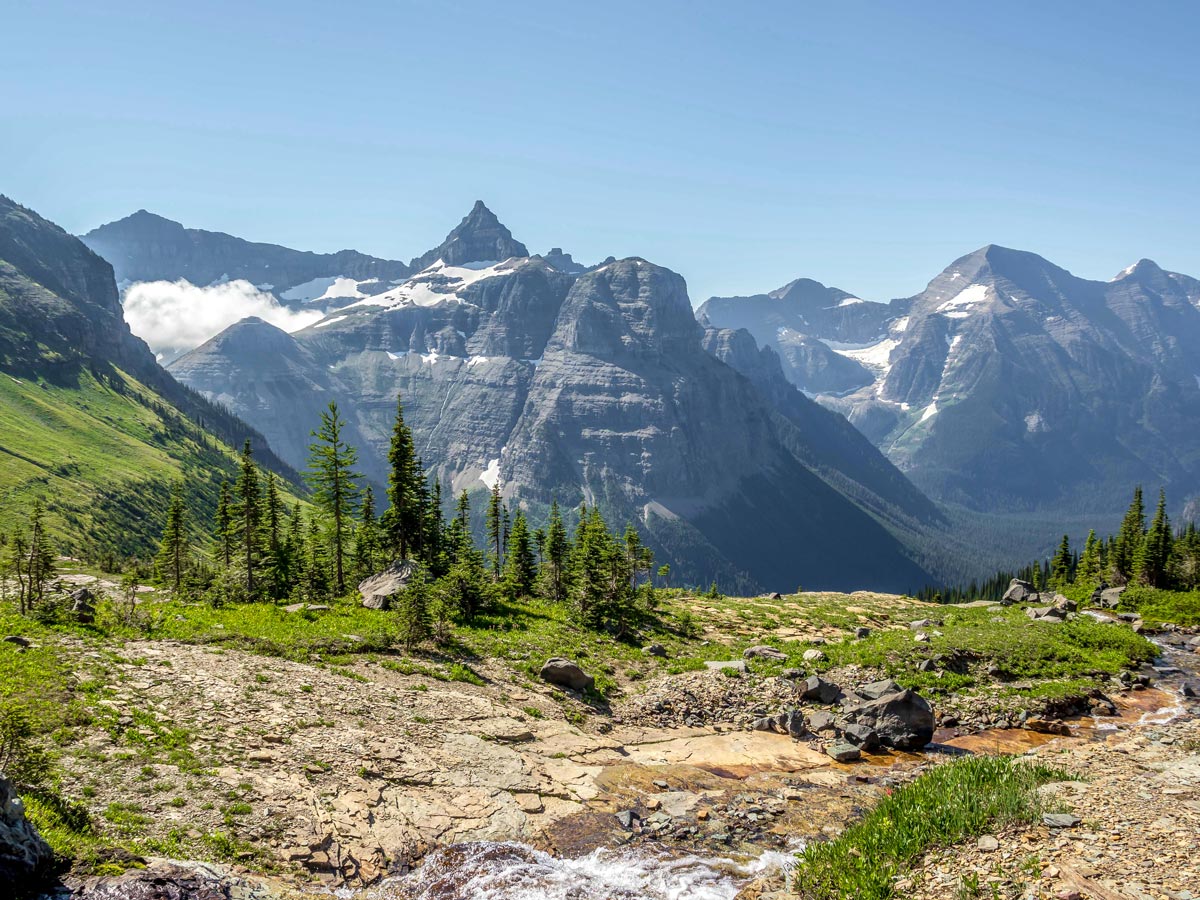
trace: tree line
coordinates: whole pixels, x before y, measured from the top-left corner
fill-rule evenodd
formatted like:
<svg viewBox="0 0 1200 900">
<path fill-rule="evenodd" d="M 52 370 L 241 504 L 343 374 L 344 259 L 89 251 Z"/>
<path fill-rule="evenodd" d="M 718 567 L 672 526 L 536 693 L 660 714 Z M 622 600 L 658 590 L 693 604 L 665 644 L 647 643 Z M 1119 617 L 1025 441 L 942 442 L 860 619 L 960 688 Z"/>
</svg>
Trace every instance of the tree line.
<svg viewBox="0 0 1200 900">
<path fill-rule="evenodd" d="M 1175 529 L 1170 522 L 1165 491 L 1160 490 L 1155 513 L 1148 523 L 1143 489 L 1138 485 L 1117 532 L 1100 539 L 1092 528 L 1081 548 L 1073 548 L 1068 535 L 1063 536 L 1054 554 L 1048 559 L 1011 572 L 1001 572 L 982 582 L 972 582 L 969 586 L 946 588 L 926 587 L 919 595 L 921 599 L 952 603 L 970 599 L 1000 599 L 1013 577 L 1028 581 L 1040 590 L 1091 592 L 1103 586 L 1135 585 L 1167 590 L 1191 591 L 1200 588 L 1200 530 L 1193 521 Z"/>
<path fill-rule="evenodd" d="M 597 507 L 580 506 L 576 528 L 569 529 L 557 504 L 552 502 L 545 528 L 532 529 L 522 509 L 505 504 L 498 482 L 492 486 L 485 511 L 485 544 L 477 547 L 471 526 L 471 499 L 464 490 L 446 519 L 440 481 L 428 478 L 398 401 L 387 457 L 386 509 L 380 514 L 374 492 L 357 470 L 358 450 L 345 440 L 346 423 L 334 402 L 323 412 L 311 444 L 304 478 L 311 491 L 308 504 L 285 505 L 277 478 L 257 466 L 249 442 L 242 448 L 236 480 L 222 485 L 207 547 L 195 541 L 183 483 L 176 487 L 165 521 L 154 570 L 160 583 L 182 597 L 202 597 L 212 602 L 325 602 L 350 595 L 361 580 L 400 560 L 415 567 L 413 581 L 396 603 L 413 641 L 429 633 L 444 634 L 455 621 L 468 622 L 504 603 L 535 596 L 566 606 L 580 626 L 624 633 L 633 628 L 655 606 L 650 574 L 654 557 L 631 525 L 621 534 L 612 533 Z"/>
</svg>

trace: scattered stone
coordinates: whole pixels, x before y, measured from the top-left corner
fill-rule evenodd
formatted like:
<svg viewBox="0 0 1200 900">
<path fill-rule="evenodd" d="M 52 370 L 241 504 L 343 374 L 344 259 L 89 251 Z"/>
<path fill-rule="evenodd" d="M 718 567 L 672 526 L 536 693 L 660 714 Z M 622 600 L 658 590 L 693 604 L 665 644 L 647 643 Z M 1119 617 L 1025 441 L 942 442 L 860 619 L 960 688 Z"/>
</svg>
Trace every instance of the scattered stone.
<svg viewBox="0 0 1200 900">
<path fill-rule="evenodd" d="M 819 710 L 809 715 L 807 724 L 810 730 L 814 733 L 820 733 L 828 731 L 833 731 L 835 728 L 835 718 L 831 713 Z"/>
<path fill-rule="evenodd" d="M 874 749 L 879 743 L 879 736 L 872 728 L 851 722 L 840 729 L 843 737 L 848 741 L 864 750 Z"/>
<path fill-rule="evenodd" d="M 718 671 L 726 669 L 731 669 L 743 674 L 747 671 L 744 660 L 729 660 L 727 661 L 706 661 L 705 665 L 708 670 Z"/>
<path fill-rule="evenodd" d="M 932 659 L 924 659 L 917 665 L 917 670 L 921 672 L 931 672 L 936 670 L 937 666 L 936 662 Z"/>
<path fill-rule="evenodd" d="M 1034 586 L 1029 582 L 1014 578 L 1010 582 L 1009 586 L 1001 599 L 1001 604 L 1007 606 L 1024 602 L 1032 596 L 1036 596 Z"/>
<path fill-rule="evenodd" d="M 929 619 L 922 619 L 909 623 L 909 629 L 913 631 L 923 631 L 928 629 L 934 627 L 935 623 Z"/>
<path fill-rule="evenodd" d="M 371 576 L 359 583 L 358 589 L 362 597 L 362 605 L 370 609 L 385 610 L 389 608 L 393 599 L 409 584 L 414 572 L 414 564 L 407 560 L 398 560 L 376 575 Z"/>
<path fill-rule="evenodd" d="M 812 675 L 806 679 L 803 685 L 803 699 L 828 704 L 837 703 L 843 696 L 843 691 L 839 686 L 817 675 Z"/>
<path fill-rule="evenodd" d="M 977 846 L 980 851 L 990 853 L 999 850 L 999 842 L 996 837 L 989 835 L 985 835 L 978 838 Z"/>
<path fill-rule="evenodd" d="M 891 679 L 885 679 L 880 681 L 869 683 L 861 686 L 857 689 L 857 693 L 867 700 L 875 700 L 886 695 L 893 694 L 905 690 L 900 684 Z"/>
<path fill-rule="evenodd" d="M 29 640 L 21 636 L 15 635 L 8 635 L 1 639 L 0 640 L 1 641 L 15 645 L 18 647 L 23 649 L 32 646 Z"/>
<path fill-rule="evenodd" d="M 1049 720 L 1037 717 L 1029 717 L 1024 723 L 1024 727 L 1029 730 L 1041 733 L 1056 735 L 1067 736 L 1071 734 L 1070 726 L 1064 722 L 1056 720 Z"/>
<path fill-rule="evenodd" d="M 783 600 L 782 595 L 778 592 L 773 592 L 768 595 L 768 599 L 775 600 Z"/>
<path fill-rule="evenodd" d="M 872 633 L 870 628 L 863 626 L 854 628 L 854 638 L 860 640 L 868 637 Z"/>
<path fill-rule="evenodd" d="M 300 602 L 302 603 L 295 603 L 284 606 L 282 610 L 287 613 L 292 614 L 304 611 L 307 604 Z"/>
<path fill-rule="evenodd" d="M 847 719 L 873 728 L 878 735 L 881 743 L 896 749 L 907 750 L 921 749 L 932 740 L 935 723 L 933 711 L 929 703 L 916 692 L 902 689 L 847 709 L 846 714 Z"/>
<path fill-rule="evenodd" d="M 1082 820 L 1077 815 L 1066 813 L 1047 813 L 1042 816 L 1044 824 L 1051 828 L 1059 829 L 1070 828 L 1080 824 Z"/>
<path fill-rule="evenodd" d="M 616 817 L 619 823 L 623 828 L 628 829 L 632 828 L 634 821 L 638 818 L 636 813 L 632 810 L 624 810 L 616 813 Z"/>
<path fill-rule="evenodd" d="M 645 655 L 661 658 L 665 658 L 667 655 L 667 649 L 661 644 L 656 643 L 645 646 L 642 651 Z"/>
<path fill-rule="evenodd" d="M 825 655 L 823 651 L 814 648 L 805 651 L 802 655 L 803 661 L 811 663 L 821 661 L 825 659 Z"/>
<path fill-rule="evenodd" d="M 71 612 L 75 619 L 82 624 L 93 624 L 95 615 L 95 598 L 92 592 L 86 587 L 82 587 L 70 593 L 71 607 Z"/>
<path fill-rule="evenodd" d="M 746 649 L 743 654 L 744 659 L 750 659 L 759 658 L 775 660 L 785 660 L 787 655 L 775 648 L 764 645 L 758 645 Z"/>
<path fill-rule="evenodd" d="M 861 758 L 861 751 L 857 746 L 845 741 L 836 741 L 826 746 L 825 751 L 828 756 L 837 762 L 849 762 L 857 760 Z"/>
<path fill-rule="evenodd" d="M 559 657 L 549 658 L 538 673 L 543 681 L 561 686 L 580 693 L 586 690 L 593 689 L 595 685 L 595 680 L 593 676 L 587 675 L 579 665 L 567 659 Z"/>
</svg>

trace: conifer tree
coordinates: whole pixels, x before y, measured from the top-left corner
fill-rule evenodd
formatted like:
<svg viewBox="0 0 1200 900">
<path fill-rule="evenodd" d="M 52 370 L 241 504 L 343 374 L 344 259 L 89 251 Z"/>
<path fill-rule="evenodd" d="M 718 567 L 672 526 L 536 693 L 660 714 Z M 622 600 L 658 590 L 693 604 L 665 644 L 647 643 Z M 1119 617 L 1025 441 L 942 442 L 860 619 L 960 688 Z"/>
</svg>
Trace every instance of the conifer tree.
<svg viewBox="0 0 1200 900">
<path fill-rule="evenodd" d="M 375 573 L 379 566 L 380 548 L 379 524 L 376 518 L 374 496 L 372 487 L 367 485 L 364 492 L 360 513 L 359 525 L 356 531 L 354 553 L 356 577 L 361 580 Z"/>
<path fill-rule="evenodd" d="M 418 568 L 410 582 L 397 599 L 396 616 L 398 626 L 406 651 L 410 651 L 430 634 L 430 602 L 429 587 L 423 571 Z"/>
<path fill-rule="evenodd" d="M 522 511 L 518 509 L 512 523 L 511 533 L 508 542 L 508 554 L 505 566 L 505 574 L 504 578 L 506 590 L 511 598 L 529 596 L 532 592 L 536 574 L 536 563 L 531 540 L 526 520 Z"/>
<path fill-rule="evenodd" d="M 28 545 L 25 558 L 25 573 L 28 583 L 27 593 L 30 608 L 39 604 L 44 600 L 46 583 L 53 577 L 55 556 L 44 522 L 44 509 L 41 499 L 36 499 L 33 504 L 30 512 Z"/>
<path fill-rule="evenodd" d="M 404 421 L 402 400 L 398 396 L 396 415 L 388 453 L 389 468 L 387 494 L 390 506 L 383 516 L 382 523 L 388 550 L 399 558 L 407 558 L 419 539 L 416 533 L 421 524 L 418 506 L 418 494 L 421 478 L 418 470 L 412 433 Z"/>
<path fill-rule="evenodd" d="M 358 458 L 356 449 L 345 441 L 342 436 L 346 423 L 341 417 L 335 401 L 331 401 L 327 411 L 322 412 L 320 428 L 311 434 L 317 439 L 310 445 L 309 467 L 304 476 L 313 490 L 313 503 L 326 514 L 329 523 L 333 570 L 333 584 L 336 594 L 340 596 L 345 592 L 345 578 L 346 560 L 354 513 L 356 508 L 360 489 L 357 482 L 362 476 L 353 470 Z"/>
<path fill-rule="evenodd" d="M 232 499 L 229 485 L 227 481 L 223 481 L 221 485 L 215 520 L 215 538 L 217 546 L 217 552 L 222 572 L 227 572 L 232 563 L 234 536 L 233 532 Z"/>
<path fill-rule="evenodd" d="M 1094 589 L 1099 586 L 1102 570 L 1102 552 L 1103 544 L 1097 537 L 1095 531 L 1090 530 L 1076 570 L 1075 585 L 1081 587 Z"/>
<path fill-rule="evenodd" d="M 262 518 L 262 499 L 259 473 L 252 455 L 251 441 L 247 438 L 242 451 L 238 477 L 234 490 L 234 503 L 231 511 L 233 526 L 239 545 L 238 549 L 244 569 L 244 586 L 247 601 L 255 599 L 256 577 L 261 557 L 261 539 L 260 526 Z"/>
<path fill-rule="evenodd" d="M 264 548 L 264 567 L 270 588 L 269 592 L 272 600 L 277 600 L 287 595 L 290 578 L 289 565 L 283 519 L 284 509 L 274 473 L 268 471 L 263 506 L 262 527 L 263 531 L 262 540 Z"/>
<path fill-rule="evenodd" d="M 504 558 L 504 517 L 499 485 L 496 481 L 491 490 L 486 521 L 493 583 L 499 582 Z"/>
<path fill-rule="evenodd" d="M 1135 574 L 1134 557 L 1143 542 L 1146 530 L 1142 487 L 1138 485 L 1135 489 L 1133 498 L 1115 540 L 1112 564 L 1117 575 L 1124 580 L 1128 580 Z"/>
<path fill-rule="evenodd" d="M 169 585 L 176 596 L 180 595 L 190 553 L 187 520 L 187 510 L 183 492 L 183 486 L 180 482 L 174 488 L 155 562 L 159 581 Z"/>
<path fill-rule="evenodd" d="M 1064 534 L 1057 550 L 1051 562 L 1051 570 L 1049 582 L 1049 586 L 1056 590 L 1062 590 L 1070 584 L 1073 559 L 1070 548 L 1068 535 Z"/>
<path fill-rule="evenodd" d="M 1161 490 L 1155 516 L 1136 556 L 1136 574 L 1139 581 L 1152 587 L 1164 587 L 1172 550 L 1173 537 L 1166 509 L 1165 492 Z"/>
</svg>

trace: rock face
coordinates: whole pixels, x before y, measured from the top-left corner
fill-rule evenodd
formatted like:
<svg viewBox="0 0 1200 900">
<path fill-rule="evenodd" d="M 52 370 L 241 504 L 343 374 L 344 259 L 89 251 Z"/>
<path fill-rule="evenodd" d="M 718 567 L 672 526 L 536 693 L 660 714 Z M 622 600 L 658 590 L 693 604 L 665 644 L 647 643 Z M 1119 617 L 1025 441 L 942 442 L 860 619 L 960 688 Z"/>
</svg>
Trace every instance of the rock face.
<svg viewBox="0 0 1200 900">
<path fill-rule="evenodd" d="M 393 598 L 406 588 L 412 577 L 415 568 L 410 561 L 400 560 L 393 563 L 383 571 L 360 582 L 358 588 L 364 607 L 383 610 L 389 608 Z"/>
<path fill-rule="evenodd" d="M 273 293 L 284 304 L 298 305 L 334 288 L 338 278 L 345 279 L 347 289 L 373 283 L 382 286 L 408 276 L 412 270 L 402 262 L 375 258 L 349 249 L 330 254 L 304 252 L 277 245 L 251 242 L 223 233 L 192 229 L 142 209 L 122 219 L 101 226 L 80 237 L 84 244 L 112 265 L 118 283 L 182 279 L 199 286 L 242 279 Z"/>
<path fill-rule="evenodd" d="M 850 720 L 873 730 L 881 743 L 896 749 L 909 750 L 921 749 L 932 740 L 935 726 L 933 711 L 928 702 L 913 691 L 902 689 L 893 693 L 888 693 L 847 709 L 845 715 Z"/>
<path fill-rule="evenodd" d="M 780 352 L 788 379 L 850 417 L 928 495 L 982 511 L 1040 510 L 1120 514 L 1130 486 L 1140 482 L 1168 483 L 1192 493 L 1200 469 L 1195 422 L 1200 414 L 1200 391 L 1195 362 L 1200 355 L 1200 281 L 1142 260 L 1106 283 L 1079 278 L 1036 255 L 990 245 L 956 260 L 914 297 L 885 304 L 861 302 L 843 292 L 802 279 L 766 296 L 710 299 L 700 310 L 715 327 L 748 329 L 759 342 Z M 870 377 L 820 366 L 813 342 L 869 371 Z"/>
<path fill-rule="evenodd" d="M 791 390 L 798 425 L 775 411 L 758 386 L 707 351 L 681 277 L 641 259 L 613 261 L 580 273 L 573 264 L 564 271 L 544 257 L 530 257 L 486 208 L 477 206 L 445 242 L 416 261 L 427 267 L 393 289 L 338 309 L 323 321 L 290 336 L 261 322 L 243 321 L 170 365 L 177 378 L 256 423 L 285 457 L 302 464 L 318 411 L 334 398 L 350 424 L 347 438 L 361 448 L 361 468 L 376 485 L 385 481 L 385 455 L 399 394 L 427 465 L 448 498 L 466 490 L 481 494 L 498 481 L 507 500 L 520 503 L 536 526 L 555 499 L 567 511 L 584 502 L 597 505 L 611 522 L 635 522 L 658 558 L 685 579 L 748 591 L 775 586 L 904 588 L 928 580 L 901 539 L 879 523 L 882 509 L 894 511 L 888 521 L 937 517 L 927 500 L 842 420 Z"/>
<path fill-rule="evenodd" d="M 0 776 L 0 885 L 12 886 L 19 891 L 34 887 L 47 872 L 52 862 L 52 851 L 25 816 L 24 806 L 13 785 L 6 779 Z"/>
<path fill-rule="evenodd" d="M 587 675 L 579 665 L 565 658 L 555 657 L 549 659 L 542 667 L 539 674 L 543 681 L 565 687 L 580 693 L 594 688 L 595 680 L 593 676 Z"/>
</svg>

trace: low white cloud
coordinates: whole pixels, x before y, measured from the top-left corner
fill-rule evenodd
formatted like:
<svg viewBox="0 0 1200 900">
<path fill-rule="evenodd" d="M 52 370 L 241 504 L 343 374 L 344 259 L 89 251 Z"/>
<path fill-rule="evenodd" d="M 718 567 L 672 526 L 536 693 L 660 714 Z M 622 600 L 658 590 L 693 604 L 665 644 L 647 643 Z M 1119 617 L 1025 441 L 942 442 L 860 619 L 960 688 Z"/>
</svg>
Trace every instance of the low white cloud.
<svg viewBox="0 0 1200 900">
<path fill-rule="evenodd" d="M 239 320 L 251 316 L 256 316 L 288 332 L 296 331 L 321 319 L 324 314 L 314 310 L 297 311 L 283 306 L 270 294 L 260 290 L 248 281 L 238 280 L 201 287 L 182 279 L 174 282 L 160 281 L 135 283 L 126 290 L 124 297 L 124 316 L 132 331 L 147 342 L 160 358 L 171 358 L 198 346 Z"/>
</svg>

